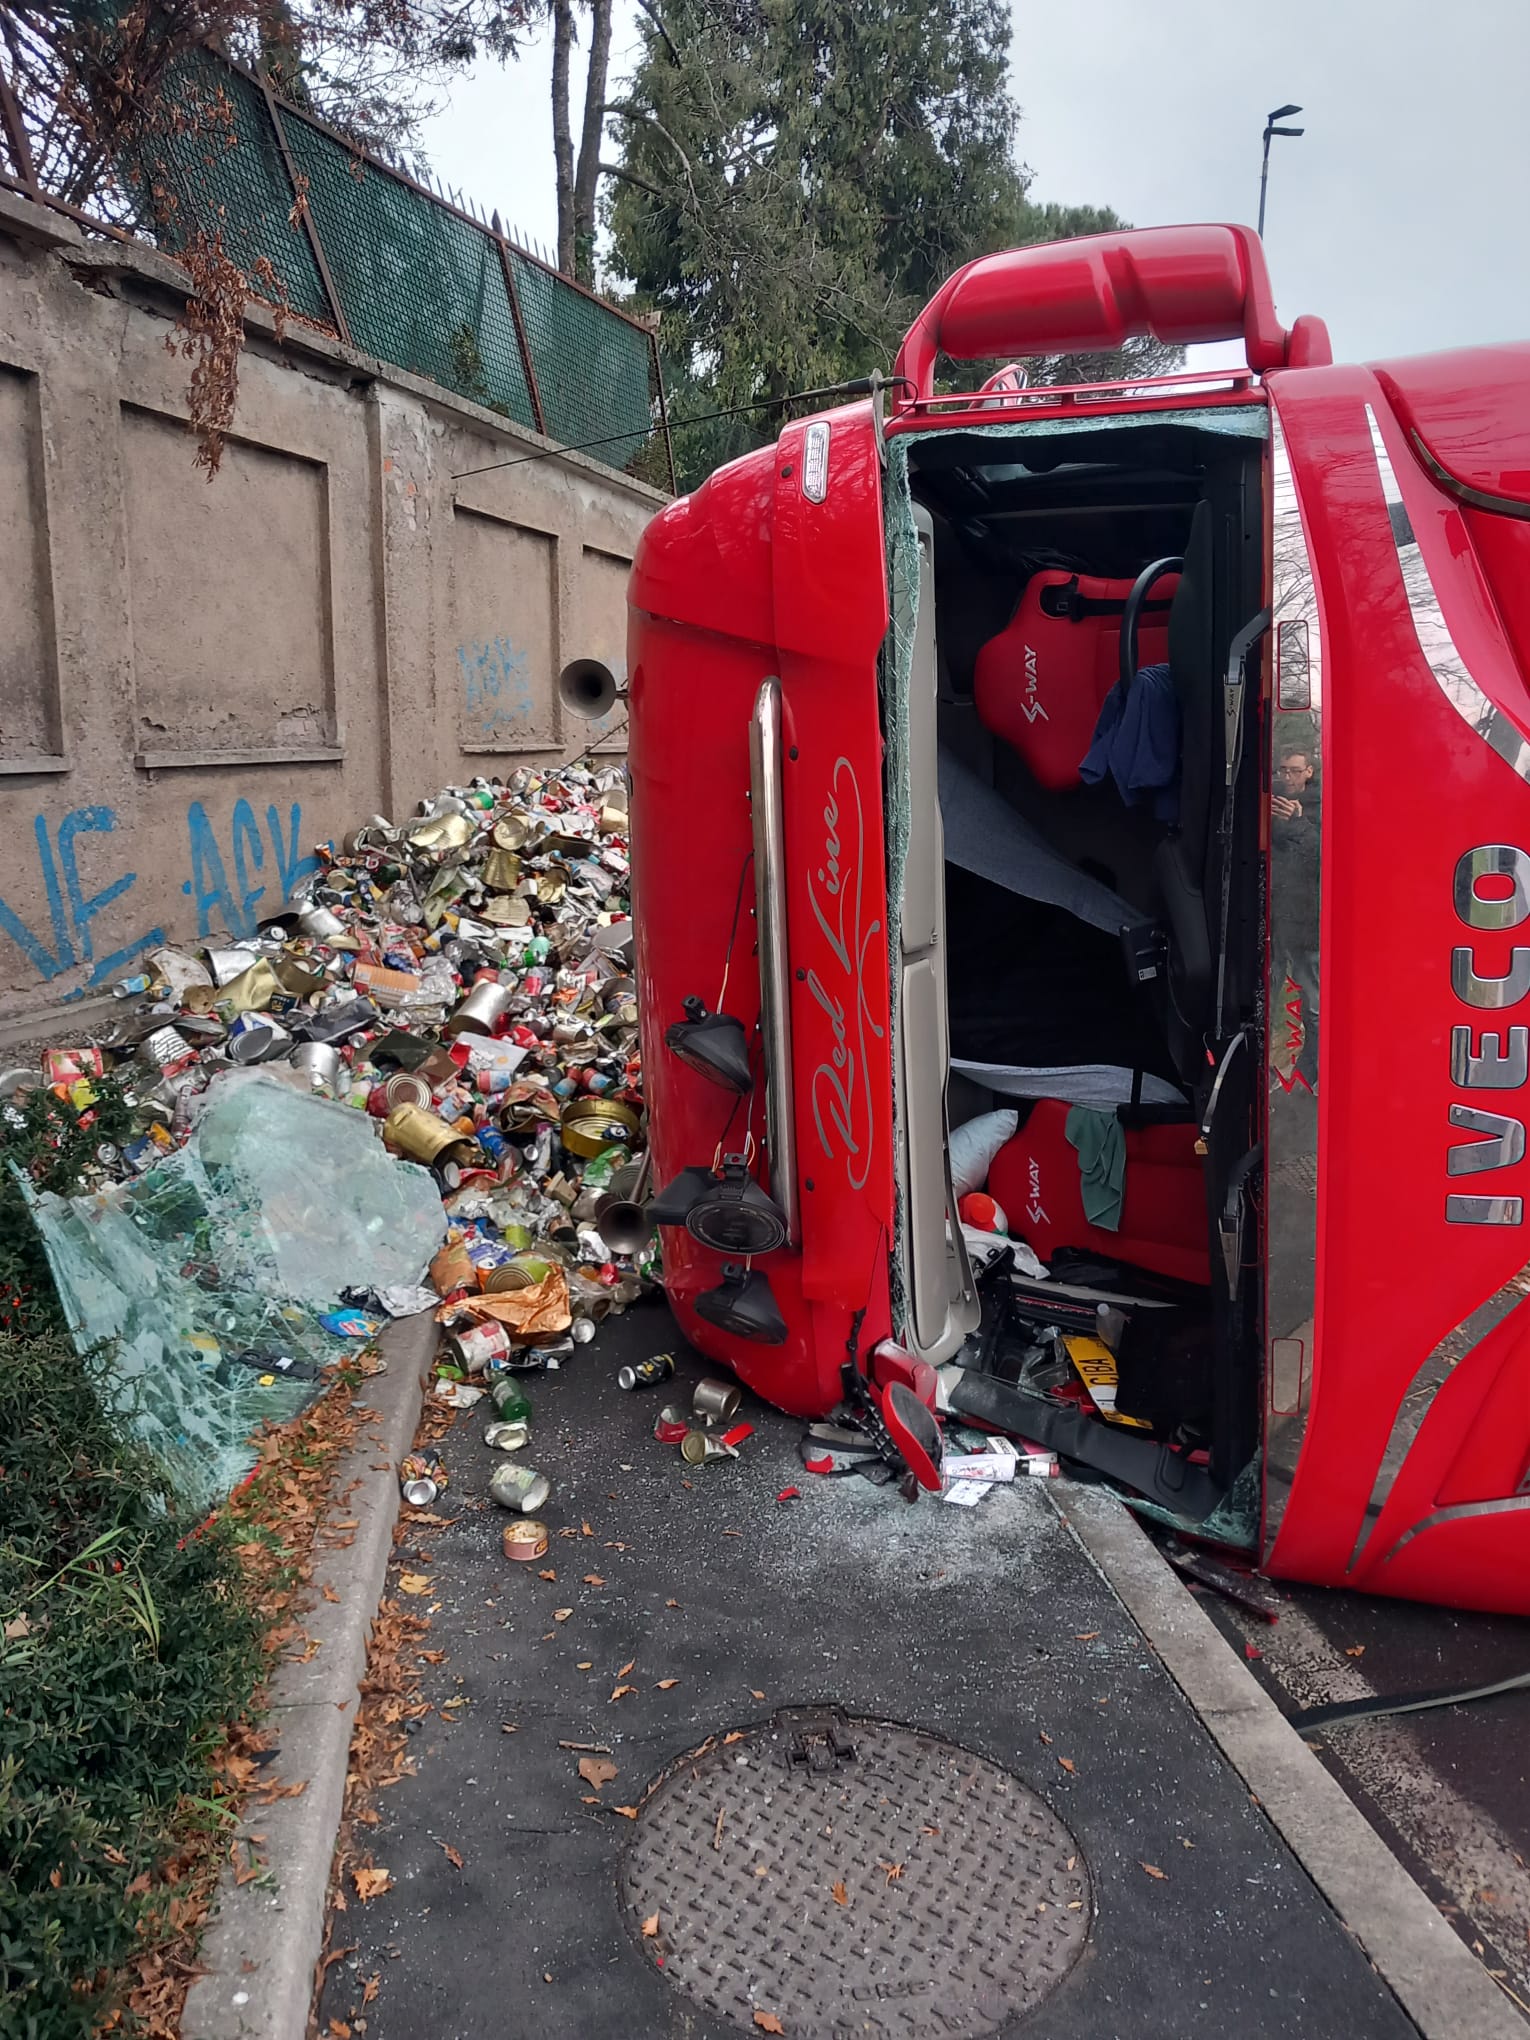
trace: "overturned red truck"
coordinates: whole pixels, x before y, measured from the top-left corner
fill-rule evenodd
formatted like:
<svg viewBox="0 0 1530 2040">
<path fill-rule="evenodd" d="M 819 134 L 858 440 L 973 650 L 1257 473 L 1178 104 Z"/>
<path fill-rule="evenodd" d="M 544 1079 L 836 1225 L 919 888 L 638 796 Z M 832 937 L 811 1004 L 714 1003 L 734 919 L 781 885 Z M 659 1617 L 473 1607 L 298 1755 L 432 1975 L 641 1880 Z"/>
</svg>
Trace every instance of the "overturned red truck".
<svg viewBox="0 0 1530 2040">
<path fill-rule="evenodd" d="M 1335 365 L 1321 321 L 1277 322 L 1260 243 L 1247 228 L 1211 225 L 1127 232 L 997 254 L 968 264 L 929 303 L 869 399 L 798 421 L 654 519 L 631 574 L 628 680 L 639 969 L 654 1175 L 670 1299 L 687 1337 L 777 1406 L 816 1419 L 845 1403 L 925 1485 L 939 1484 L 935 1405 L 1102 1471 L 1162 1519 L 1248 1552 L 1273 1575 L 1530 1614 L 1530 1323 L 1526 1213 L 1530 1000 L 1530 348 L 1509 345 L 1364 366 Z M 1012 368 L 958 394 L 936 394 L 935 365 L 1113 348 L 1138 333 L 1184 343 L 1242 338 L 1246 368 L 1109 385 L 1032 387 Z M 964 1185 L 1016 1245 L 979 1272 L 960 1213 Z M 1114 1402 L 1065 1377 L 1070 1331 L 1107 1347 Z"/>
</svg>

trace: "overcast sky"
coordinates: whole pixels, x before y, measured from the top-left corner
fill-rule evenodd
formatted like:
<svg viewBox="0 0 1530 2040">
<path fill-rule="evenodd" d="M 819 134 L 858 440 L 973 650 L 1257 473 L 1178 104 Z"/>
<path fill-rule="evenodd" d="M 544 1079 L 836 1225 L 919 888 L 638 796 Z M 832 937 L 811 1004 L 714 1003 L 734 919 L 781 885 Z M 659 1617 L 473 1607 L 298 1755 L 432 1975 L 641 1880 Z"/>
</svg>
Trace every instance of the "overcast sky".
<svg viewBox="0 0 1530 2040">
<path fill-rule="evenodd" d="M 1530 0 L 1287 0 L 1260 9 L 1223 0 L 1092 0 L 1082 9 L 1014 0 L 1013 88 L 1023 111 L 1018 154 L 1034 170 L 1036 199 L 1108 204 L 1137 226 L 1188 220 L 1255 220 L 1262 121 L 1271 107 L 1297 101 L 1305 136 L 1273 143 L 1266 240 L 1281 317 L 1319 312 L 1331 325 L 1337 357 L 1367 359 L 1530 334 Z M 514 66 L 488 66 L 452 86 L 450 106 L 429 125 L 424 141 L 439 174 L 547 245 L 555 240 L 546 36 Z M 631 7 L 618 0 L 614 50 L 618 65 L 634 43 Z"/>
</svg>

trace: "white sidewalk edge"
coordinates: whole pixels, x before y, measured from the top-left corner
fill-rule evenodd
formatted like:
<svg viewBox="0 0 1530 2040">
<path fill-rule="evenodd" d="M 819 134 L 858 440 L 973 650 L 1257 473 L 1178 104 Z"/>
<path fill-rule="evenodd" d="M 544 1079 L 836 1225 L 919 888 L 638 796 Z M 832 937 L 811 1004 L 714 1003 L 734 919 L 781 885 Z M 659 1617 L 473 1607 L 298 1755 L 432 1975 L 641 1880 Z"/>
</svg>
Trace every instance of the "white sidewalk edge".
<svg viewBox="0 0 1530 2040">
<path fill-rule="evenodd" d="M 309 1661 L 281 1663 L 269 1684 L 267 1725 L 278 1739 L 274 1776 L 304 1786 L 299 1795 L 248 1809 L 240 1833 L 260 1832 L 267 1873 L 241 1886 L 226 1865 L 199 1954 L 201 1973 L 188 1992 L 179 2040 L 305 2040 L 324 1933 L 330 1875 L 342 1809 L 356 1699 L 366 1670 L 368 1639 L 385 1581 L 399 1507 L 397 1464 L 412 1443 L 422 1401 L 421 1375 L 434 1349 L 438 1328 L 428 1313 L 389 1325 L 380 1343 L 388 1370 L 364 1381 L 355 1405 L 367 1414 L 352 1450 L 335 1468 L 325 1520 L 355 1519 L 357 1527 L 347 1544 L 326 1543 L 321 1528 L 313 1553 L 311 1605 L 299 1619 L 320 1648 Z M 322 1597 L 327 1585 L 339 1598 Z"/>
</svg>

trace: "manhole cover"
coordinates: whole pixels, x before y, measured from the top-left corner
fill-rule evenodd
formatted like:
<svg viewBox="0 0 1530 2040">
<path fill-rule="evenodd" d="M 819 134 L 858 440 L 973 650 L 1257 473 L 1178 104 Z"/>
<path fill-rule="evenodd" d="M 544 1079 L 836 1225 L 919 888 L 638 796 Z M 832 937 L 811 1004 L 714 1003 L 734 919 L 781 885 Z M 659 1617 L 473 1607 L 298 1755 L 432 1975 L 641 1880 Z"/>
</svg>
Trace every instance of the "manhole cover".
<svg viewBox="0 0 1530 2040">
<path fill-rule="evenodd" d="M 623 1908 L 643 1950 L 681 1991 L 757 2035 L 762 2013 L 794 2040 L 951 2040 L 988 2035 L 1056 1989 L 1084 1948 L 1091 1916 L 1090 1884 L 1077 1844 L 1043 1802 L 1014 1776 L 952 1743 L 911 1730 L 817 1709 L 783 1711 L 768 1724 L 717 1738 L 670 1768 L 645 1803 L 620 1873 Z"/>
</svg>

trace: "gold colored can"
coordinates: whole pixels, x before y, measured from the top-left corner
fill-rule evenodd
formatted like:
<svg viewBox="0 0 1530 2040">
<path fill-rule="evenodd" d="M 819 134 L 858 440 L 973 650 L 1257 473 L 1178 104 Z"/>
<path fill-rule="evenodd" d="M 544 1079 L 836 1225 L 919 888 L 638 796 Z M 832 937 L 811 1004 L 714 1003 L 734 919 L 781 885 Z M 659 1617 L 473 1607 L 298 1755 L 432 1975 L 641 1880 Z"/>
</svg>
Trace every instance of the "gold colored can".
<svg viewBox="0 0 1530 2040">
<path fill-rule="evenodd" d="M 390 1111 L 384 1123 L 384 1138 L 410 1159 L 427 1164 L 440 1161 L 469 1146 L 461 1133 L 432 1113 L 411 1104 L 403 1104 Z"/>
<path fill-rule="evenodd" d="M 482 1290 L 486 1293 L 503 1293 L 521 1290 L 535 1286 L 535 1277 L 523 1266 L 512 1261 L 482 1272 Z"/>
<path fill-rule="evenodd" d="M 517 853 L 508 849 L 496 847 L 486 859 L 483 868 L 483 882 L 489 889 L 500 892 L 511 892 L 518 883 L 521 873 L 521 862 Z"/>
<path fill-rule="evenodd" d="M 575 1155 L 588 1160 L 614 1144 L 630 1144 L 639 1126 L 639 1116 L 629 1107 L 617 1101 L 596 1096 L 583 1096 L 569 1102 L 560 1115 L 563 1144 Z"/>
<path fill-rule="evenodd" d="M 539 1520 L 523 1518 L 507 1524 L 502 1534 L 502 1547 L 506 1558 L 522 1563 L 533 1562 L 546 1556 L 549 1546 L 547 1526 Z"/>
</svg>

